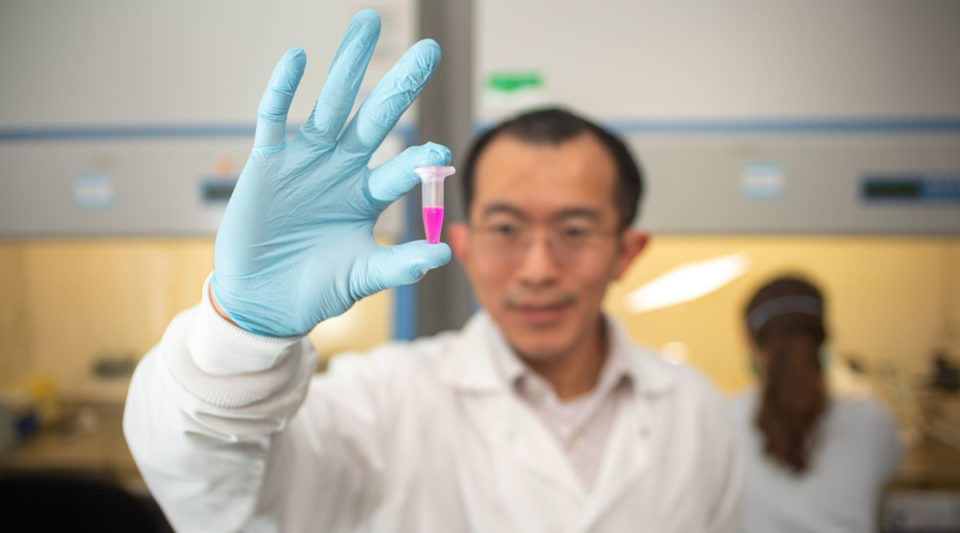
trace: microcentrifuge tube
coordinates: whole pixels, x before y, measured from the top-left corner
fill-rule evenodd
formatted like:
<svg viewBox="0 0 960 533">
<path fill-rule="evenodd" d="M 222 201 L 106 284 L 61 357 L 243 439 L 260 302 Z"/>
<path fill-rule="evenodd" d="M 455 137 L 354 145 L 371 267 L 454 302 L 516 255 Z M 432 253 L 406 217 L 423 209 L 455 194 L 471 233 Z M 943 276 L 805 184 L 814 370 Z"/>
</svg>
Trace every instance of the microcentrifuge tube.
<svg viewBox="0 0 960 533">
<path fill-rule="evenodd" d="M 421 178 L 422 198 L 422 214 L 426 238 L 429 244 L 439 244 L 444 210 L 443 182 L 445 178 L 453 174 L 456 170 L 451 166 L 425 166 L 412 169 Z"/>
</svg>

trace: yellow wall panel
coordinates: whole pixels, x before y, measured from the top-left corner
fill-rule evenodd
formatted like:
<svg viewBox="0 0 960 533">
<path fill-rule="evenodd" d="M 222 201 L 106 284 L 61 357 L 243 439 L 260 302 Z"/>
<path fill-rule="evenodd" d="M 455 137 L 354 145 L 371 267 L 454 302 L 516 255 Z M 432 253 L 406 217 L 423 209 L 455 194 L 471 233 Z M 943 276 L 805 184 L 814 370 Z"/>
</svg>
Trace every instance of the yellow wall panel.
<svg viewBox="0 0 960 533">
<path fill-rule="evenodd" d="M 29 349 L 26 332 L 26 303 L 23 282 L 23 266 L 21 245 L 16 243 L 0 243 L 0 385 L 10 382 L 19 376 L 29 364 Z"/>
<path fill-rule="evenodd" d="M 945 296 L 945 310 L 947 326 L 947 340 L 945 348 L 951 350 L 954 355 L 960 354 L 960 239 L 955 239 L 948 247 L 948 258 L 945 266 L 947 285 L 944 290 Z"/>
<path fill-rule="evenodd" d="M 63 380 L 87 376 L 94 360 L 103 356 L 141 356 L 160 338 L 167 324 L 176 313 L 198 301 L 203 281 L 212 268 L 212 241 L 208 239 L 182 240 L 104 240 L 31 241 L 23 245 L 25 284 L 28 312 L 28 334 L 31 342 L 32 368 L 35 372 L 49 373 Z"/>
<path fill-rule="evenodd" d="M 872 365 L 893 365 L 900 371 L 914 376 L 927 370 L 933 349 L 950 343 L 955 353 L 960 353 L 955 331 L 958 327 L 956 305 L 960 282 L 960 240 L 943 238 L 817 237 L 718 237 L 655 236 L 647 250 L 607 295 L 606 309 L 625 322 L 634 341 L 659 349 L 668 343 L 680 343 L 687 349 L 687 361 L 706 372 L 724 391 L 737 391 L 751 382 L 742 316 L 743 307 L 754 289 L 774 275 L 785 272 L 803 273 L 821 286 L 828 299 L 828 322 L 831 334 L 830 347 L 837 354 L 853 354 Z M 639 313 L 632 312 L 625 303 L 628 294 L 677 266 L 738 253 L 746 254 L 747 272 L 718 289 L 692 301 Z"/>
<path fill-rule="evenodd" d="M 102 239 L 40 240 L 0 245 L 0 371 L 0 382 L 28 373 L 51 375 L 62 384 L 88 379 L 94 362 L 101 357 L 141 357 L 159 340 L 172 317 L 199 302 L 204 281 L 212 269 L 213 239 Z M 392 293 L 386 292 L 364 300 L 342 316 L 323 323 L 310 335 L 321 354 L 328 355 L 347 350 L 366 349 L 389 340 L 392 334 Z"/>
<path fill-rule="evenodd" d="M 623 321 L 635 341 L 658 349 L 669 343 L 686 348 L 686 359 L 709 375 L 725 391 L 736 391 L 751 382 L 742 327 L 742 308 L 753 289 L 772 275 L 789 271 L 802 272 L 821 285 L 827 295 L 832 351 L 841 354 L 855 354 L 869 364 L 888 364 L 913 377 L 928 370 L 930 352 L 941 346 L 960 354 L 960 239 L 853 237 L 731 237 L 655 236 L 647 250 L 608 294 L 605 308 Z M 140 356 L 158 341 L 172 316 L 198 302 L 203 281 L 212 269 L 213 239 L 86 239 L 82 240 L 40 240 L 0 244 L 0 383 L 25 372 L 52 374 L 63 382 L 85 377 L 97 356 Z M 629 293 L 681 265 L 741 252 L 749 265 L 745 273 L 717 290 L 689 302 L 640 313 L 633 312 L 624 304 Z M 390 339 L 393 320 L 393 294 L 388 291 L 364 300 L 342 316 L 322 323 L 310 336 L 323 357 L 348 350 L 368 349 Z"/>
</svg>

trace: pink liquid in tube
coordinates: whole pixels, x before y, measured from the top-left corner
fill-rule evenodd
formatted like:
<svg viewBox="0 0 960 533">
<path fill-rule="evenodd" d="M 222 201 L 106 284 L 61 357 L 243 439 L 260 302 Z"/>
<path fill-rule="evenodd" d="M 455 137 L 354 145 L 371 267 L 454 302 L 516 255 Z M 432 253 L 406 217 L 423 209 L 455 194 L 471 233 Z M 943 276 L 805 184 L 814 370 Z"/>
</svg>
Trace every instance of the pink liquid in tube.
<svg viewBox="0 0 960 533">
<path fill-rule="evenodd" d="M 422 214 L 427 242 L 431 244 L 438 244 L 440 241 L 444 209 L 443 207 L 422 207 Z"/>
<path fill-rule="evenodd" d="M 421 207 L 426 239 L 429 244 L 439 244 L 442 227 L 444 209 L 443 194 L 443 187 L 444 179 L 455 173 L 455 168 L 448 166 L 425 166 L 412 169 L 419 177 L 421 181 L 422 200 Z"/>
</svg>

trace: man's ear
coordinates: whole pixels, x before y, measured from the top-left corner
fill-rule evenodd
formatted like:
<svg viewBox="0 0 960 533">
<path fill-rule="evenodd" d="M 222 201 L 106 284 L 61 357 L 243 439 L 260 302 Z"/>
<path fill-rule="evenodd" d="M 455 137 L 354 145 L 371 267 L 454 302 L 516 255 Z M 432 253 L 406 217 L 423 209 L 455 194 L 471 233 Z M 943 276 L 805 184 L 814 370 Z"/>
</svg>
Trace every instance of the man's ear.
<svg viewBox="0 0 960 533">
<path fill-rule="evenodd" d="M 629 228 L 623 232 L 620 238 L 621 239 L 619 255 L 616 261 L 613 280 L 619 280 L 623 275 L 632 262 L 645 248 L 649 241 L 649 235 L 645 233 Z"/>
<path fill-rule="evenodd" d="M 468 236 L 469 228 L 465 223 L 454 223 L 447 226 L 447 237 L 449 245 L 462 266 L 466 267 L 469 256 Z"/>
</svg>

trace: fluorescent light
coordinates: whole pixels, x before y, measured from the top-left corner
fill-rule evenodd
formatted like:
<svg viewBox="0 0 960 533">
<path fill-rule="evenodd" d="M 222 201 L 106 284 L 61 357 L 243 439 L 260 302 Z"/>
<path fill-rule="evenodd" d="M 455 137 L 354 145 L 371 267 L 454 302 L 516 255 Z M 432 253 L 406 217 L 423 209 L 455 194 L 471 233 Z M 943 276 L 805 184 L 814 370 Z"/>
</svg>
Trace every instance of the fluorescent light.
<svg viewBox="0 0 960 533">
<path fill-rule="evenodd" d="M 708 260 L 687 264 L 676 268 L 664 274 L 626 295 L 625 304 L 628 310 L 635 313 L 640 313 L 681 303 L 696 299 L 712 292 L 727 284 L 745 273 L 749 264 L 745 253 L 737 253 Z"/>
</svg>

